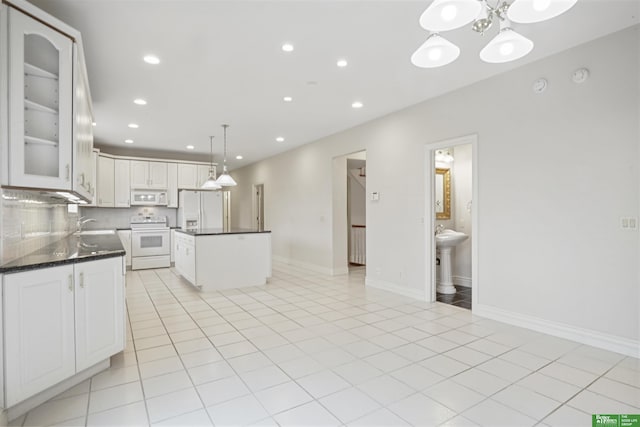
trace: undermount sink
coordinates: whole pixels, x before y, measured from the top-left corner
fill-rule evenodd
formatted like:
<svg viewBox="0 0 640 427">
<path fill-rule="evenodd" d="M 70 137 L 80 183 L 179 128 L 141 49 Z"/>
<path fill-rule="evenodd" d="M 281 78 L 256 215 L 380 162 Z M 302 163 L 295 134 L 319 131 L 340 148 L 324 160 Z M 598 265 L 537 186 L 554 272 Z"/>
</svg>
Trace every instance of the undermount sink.
<svg viewBox="0 0 640 427">
<path fill-rule="evenodd" d="M 74 235 L 81 236 L 103 235 L 114 235 L 117 231 L 113 229 L 107 229 L 105 230 L 86 230 L 80 231 L 73 233 Z"/>
<path fill-rule="evenodd" d="M 438 248 L 450 248 L 456 246 L 462 242 L 468 239 L 469 236 L 461 232 L 453 231 L 455 230 L 446 229 L 440 233 L 435 236 L 436 246 Z"/>
</svg>

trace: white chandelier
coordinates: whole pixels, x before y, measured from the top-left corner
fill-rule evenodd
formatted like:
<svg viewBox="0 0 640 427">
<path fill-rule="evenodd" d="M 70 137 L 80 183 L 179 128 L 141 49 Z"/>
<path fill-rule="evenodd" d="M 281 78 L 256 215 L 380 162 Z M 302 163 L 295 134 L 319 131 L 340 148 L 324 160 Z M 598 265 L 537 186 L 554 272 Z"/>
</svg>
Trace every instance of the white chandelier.
<svg viewBox="0 0 640 427">
<path fill-rule="evenodd" d="M 443 37 L 438 33 L 456 29 L 471 23 L 473 30 L 482 34 L 492 26 L 495 20 L 499 21 L 500 28 L 499 33 L 480 51 L 480 58 L 487 63 L 502 63 L 516 60 L 525 56 L 533 49 L 533 42 L 512 29 L 511 22 L 524 23 L 534 23 L 553 18 L 565 12 L 575 5 L 578 0 L 516 0 L 511 3 L 497 1 L 493 7 L 489 0 L 434 0 L 420 17 L 420 25 L 431 33 L 425 42 L 413 53 L 411 60 L 414 65 L 423 68 L 433 68 L 446 65 L 457 59 L 461 49 Z"/>
</svg>

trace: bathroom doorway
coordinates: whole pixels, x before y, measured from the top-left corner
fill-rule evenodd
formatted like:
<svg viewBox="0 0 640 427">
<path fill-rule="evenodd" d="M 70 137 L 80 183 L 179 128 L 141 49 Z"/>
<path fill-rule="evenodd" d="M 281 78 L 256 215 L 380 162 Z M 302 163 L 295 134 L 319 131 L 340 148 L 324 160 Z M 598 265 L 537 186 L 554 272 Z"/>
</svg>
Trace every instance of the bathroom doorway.
<svg viewBox="0 0 640 427">
<path fill-rule="evenodd" d="M 428 257 L 427 265 L 431 267 L 428 275 L 431 279 L 427 295 L 431 295 L 431 301 L 437 301 L 467 309 L 472 309 L 473 301 L 477 301 L 477 166 L 477 136 L 473 135 L 465 137 L 442 141 L 427 146 L 427 188 L 431 190 L 427 202 L 428 226 L 427 247 L 425 253 Z"/>
</svg>

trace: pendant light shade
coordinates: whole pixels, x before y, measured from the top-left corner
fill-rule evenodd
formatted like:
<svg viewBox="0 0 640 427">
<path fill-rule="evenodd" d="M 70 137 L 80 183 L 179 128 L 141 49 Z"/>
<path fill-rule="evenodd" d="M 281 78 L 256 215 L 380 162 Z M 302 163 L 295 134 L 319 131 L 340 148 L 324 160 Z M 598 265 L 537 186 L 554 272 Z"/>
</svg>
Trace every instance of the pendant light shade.
<svg viewBox="0 0 640 427">
<path fill-rule="evenodd" d="M 460 49 L 455 45 L 437 34 L 438 33 L 433 33 L 428 38 L 413 54 L 411 58 L 411 61 L 415 66 L 423 68 L 433 68 L 446 65 L 457 59 L 460 53 Z"/>
<path fill-rule="evenodd" d="M 227 169 L 226 160 L 226 132 L 229 125 L 223 124 L 222 126 L 224 130 L 224 152 L 223 167 L 223 171 L 216 181 L 219 186 L 225 187 L 232 186 L 236 186 L 237 184 L 233 178 L 229 174 Z"/>
<path fill-rule="evenodd" d="M 578 0 L 515 0 L 508 10 L 507 14 L 510 20 L 520 23 L 534 23 L 539 22 L 553 18 L 565 12 L 574 6 Z"/>
<path fill-rule="evenodd" d="M 501 28 L 499 34 L 494 37 L 480 52 L 480 58 L 484 61 L 490 63 L 502 63 L 516 60 L 525 56 L 532 50 L 534 45 L 532 41 L 516 32 L 511 29 L 508 20 L 501 21 Z"/>
<path fill-rule="evenodd" d="M 421 26 L 425 29 L 432 31 L 447 31 L 459 28 L 471 22 L 478 16 L 482 4 L 477 0 L 434 0 L 432 4 L 424 11 L 419 20 Z"/>
<path fill-rule="evenodd" d="M 213 141 L 214 136 L 210 136 L 210 150 L 211 156 L 209 174 L 207 180 L 201 185 L 201 189 L 208 190 L 218 190 L 222 187 L 217 183 L 213 167 L 213 147 L 212 149 Z"/>
</svg>

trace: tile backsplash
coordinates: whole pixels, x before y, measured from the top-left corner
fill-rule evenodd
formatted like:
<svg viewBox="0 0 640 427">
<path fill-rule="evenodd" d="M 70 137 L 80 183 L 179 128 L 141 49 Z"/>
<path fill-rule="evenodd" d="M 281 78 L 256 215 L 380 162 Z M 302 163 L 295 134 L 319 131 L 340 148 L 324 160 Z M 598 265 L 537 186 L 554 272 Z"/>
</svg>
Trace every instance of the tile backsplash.
<svg viewBox="0 0 640 427">
<path fill-rule="evenodd" d="M 95 219 L 97 221 L 87 223 L 83 229 L 115 229 L 129 228 L 131 217 L 139 215 L 162 216 L 168 217 L 168 225 L 172 227 L 176 226 L 177 209 L 172 208 L 160 207 L 152 207 L 109 208 L 80 207 L 80 215 Z"/>
<path fill-rule="evenodd" d="M 0 263 L 3 264 L 30 253 L 56 241 L 64 237 L 75 230 L 77 213 L 69 213 L 67 204 L 46 194 L 35 191 L 13 190 L 1 189 L 1 198 L 0 228 L 1 232 L 0 241 Z"/>
</svg>

